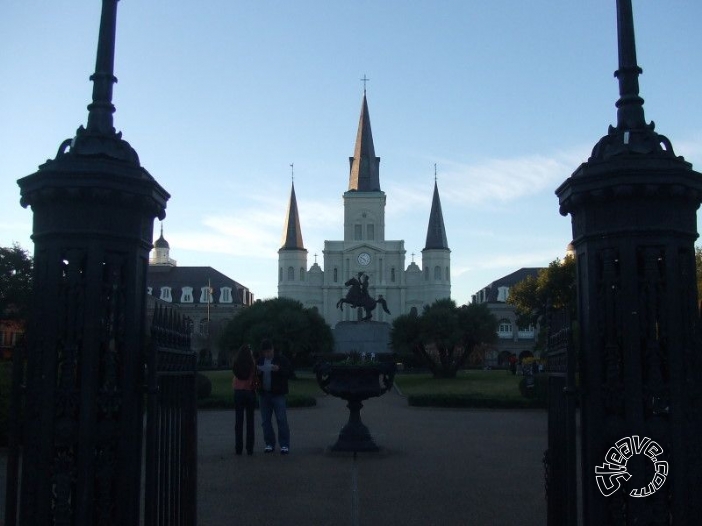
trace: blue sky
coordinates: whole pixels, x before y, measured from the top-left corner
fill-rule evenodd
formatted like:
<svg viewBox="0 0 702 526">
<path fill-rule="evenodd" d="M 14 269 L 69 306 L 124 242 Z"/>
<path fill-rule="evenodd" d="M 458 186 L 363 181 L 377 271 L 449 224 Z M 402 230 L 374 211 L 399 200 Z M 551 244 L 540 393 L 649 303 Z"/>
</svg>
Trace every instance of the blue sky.
<svg viewBox="0 0 702 526">
<path fill-rule="evenodd" d="M 452 297 L 460 304 L 490 282 L 523 266 L 544 266 L 563 254 L 571 237 L 570 218 L 560 216 L 554 190 L 588 157 L 593 146 L 616 119 L 617 83 L 612 74 L 617 68 L 615 1 L 586 2 L 541 0 L 287 1 L 255 0 L 123 0 L 119 2 L 114 92 L 115 126 L 138 152 L 143 166 L 172 194 L 163 228 L 178 265 L 210 265 L 250 288 L 258 299 L 277 296 L 277 259 L 290 189 L 290 164 L 294 162 L 296 191 L 309 264 L 322 253 L 324 241 L 343 238 L 343 195 L 348 183 L 348 157 L 352 155 L 363 89 L 360 78 L 367 74 L 368 101 L 382 188 L 387 195 L 386 239 L 405 239 L 406 265 L 424 246 L 436 165 L 452 264 Z M 100 0 L 2 0 L 0 12 L 0 247 L 17 242 L 31 251 L 31 211 L 20 208 L 16 180 L 35 171 L 86 120 L 91 94 L 100 10 Z M 639 78 L 647 118 L 697 170 L 702 170 L 701 34 L 702 4 L 697 0 L 633 1 L 638 60 L 645 73 Z"/>
</svg>

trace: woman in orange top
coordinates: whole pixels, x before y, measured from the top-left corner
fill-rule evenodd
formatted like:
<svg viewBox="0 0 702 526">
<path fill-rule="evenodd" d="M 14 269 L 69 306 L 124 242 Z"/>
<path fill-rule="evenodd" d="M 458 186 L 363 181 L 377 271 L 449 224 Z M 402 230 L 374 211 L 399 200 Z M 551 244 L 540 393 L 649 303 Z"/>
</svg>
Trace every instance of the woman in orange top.
<svg viewBox="0 0 702 526">
<path fill-rule="evenodd" d="M 254 439 L 254 411 L 256 400 L 256 370 L 255 363 L 250 346 L 245 344 L 239 350 L 235 356 L 232 369 L 234 374 L 232 385 L 234 390 L 235 412 L 235 450 L 237 455 L 241 455 L 243 450 L 243 432 L 244 416 L 246 420 L 246 450 L 248 455 L 253 455 Z"/>
</svg>

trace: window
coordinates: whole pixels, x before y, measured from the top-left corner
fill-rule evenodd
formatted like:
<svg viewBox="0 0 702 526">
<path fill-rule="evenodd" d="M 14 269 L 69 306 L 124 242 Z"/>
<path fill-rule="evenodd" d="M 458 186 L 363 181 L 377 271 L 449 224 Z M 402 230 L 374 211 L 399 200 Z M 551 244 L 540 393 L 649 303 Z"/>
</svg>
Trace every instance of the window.
<svg viewBox="0 0 702 526">
<path fill-rule="evenodd" d="M 193 288 L 191 287 L 183 287 L 182 290 L 180 302 L 183 303 L 192 303 L 193 301 Z"/>
<path fill-rule="evenodd" d="M 368 224 L 366 228 L 367 228 L 367 239 L 370 240 L 374 240 L 374 224 Z"/>
<path fill-rule="evenodd" d="M 391 282 L 395 282 L 395 276 L 396 276 L 395 272 L 395 268 L 393 266 L 391 269 Z"/>
<path fill-rule="evenodd" d="M 201 290 L 200 303 L 211 303 L 213 302 L 212 293 L 212 288 L 208 286 L 203 286 L 205 287 L 201 287 Z"/>
<path fill-rule="evenodd" d="M 513 333 L 512 324 L 511 320 L 505 319 L 501 319 L 498 326 L 498 338 L 511 338 Z"/>
<path fill-rule="evenodd" d="M 506 302 L 508 298 L 509 292 L 509 287 L 505 286 L 499 286 L 498 289 L 497 301 L 502 302 Z"/>
<path fill-rule="evenodd" d="M 300 281 L 304 281 L 305 274 L 305 270 L 304 267 L 302 267 L 300 268 L 299 277 Z"/>
<path fill-rule="evenodd" d="M 288 281 L 294 281 L 294 269 L 291 265 L 289 268 L 288 266 L 288 273 L 287 271 L 288 277 L 287 275 Z"/>
<path fill-rule="evenodd" d="M 232 291 L 232 287 L 221 287 L 220 292 L 219 303 L 233 303 Z"/>
<path fill-rule="evenodd" d="M 441 280 L 441 268 L 437 265 L 434 270 L 434 280 L 439 281 Z"/>
<path fill-rule="evenodd" d="M 533 339 L 535 335 L 535 328 L 533 324 L 530 324 L 526 327 L 518 327 L 518 339 Z"/>
<path fill-rule="evenodd" d="M 279 282 L 282 282 L 283 278 L 283 269 L 281 266 L 279 269 Z"/>
<path fill-rule="evenodd" d="M 450 281 L 450 271 L 448 265 L 445 269 L 445 279 L 446 281 Z"/>
<path fill-rule="evenodd" d="M 207 318 L 203 318 L 200 320 L 199 329 L 200 335 L 205 336 L 207 336 L 209 332 L 209 321 Z"/>
<path fill-rule="evenodd" d="M 361 240 L 362 238 L 362 225 L 360 224 L 355 224 L 354 227 L 354 239 L 357 240 Z"/>
<path fill-rule="evenodd" d="M 335 283 L 338 282 L 338 269 L 336 266 L 333 270 L 333 280 Z"/>
<path fill-rule="evenodd" d="M 424 269 L 424 277 L 425 281 L 428 281 L 429 277 L 429 271 L 428 267 L 425 266 Z"/>
<path fill-rule="evenodd" d="M 160 292 L 160 299 L 167 302 L 172 302 L 171 291 L 171 287 L 161 287 Z"/>
<path fill-rule="evenodd" d="M 153 293 L 153 288 L 151 287 L 147 287 L 147 293 L 148 295 L 152 295 Z"/>
</svg>

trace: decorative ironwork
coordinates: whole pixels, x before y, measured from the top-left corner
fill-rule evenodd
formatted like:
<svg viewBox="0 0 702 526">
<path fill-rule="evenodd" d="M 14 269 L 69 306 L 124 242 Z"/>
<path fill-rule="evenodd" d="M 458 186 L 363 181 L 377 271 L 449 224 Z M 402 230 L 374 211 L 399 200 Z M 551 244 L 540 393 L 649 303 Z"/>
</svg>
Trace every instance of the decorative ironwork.
<svg viewBox="0 0 702 526">
<path fill-rule="evenodd" d="M 552 315 L 550 320 L 546 371 L 548 376 L 547 394 L 548 398 L 548 448 L 544 453 L 543 459 L 547 505 L 547 525 L 552 526 L 575 526 L 577 522 L 576 488 L 577 484 L 575 442 L 576 444 L 575 405 L 575 367 L 573 337 L 570 319 L 565 309 Z"/>
<path fill-rule="evenodd" d="M 362 401 L 372 397 L 378 397 L 385 393 L 392 387 L 395 374 L 395 363 L 373 362 L 356 365 L 335 365 L 324 361 L 316 364 L 314 369 L 319 386 L 327 394 L 346 400 L 349 411 L 349 418 L 347 424 L 341 429 L 337 442 L 331 447 L 332 451 L 372 452 L 379 450 L 368 429 L 361 420 L 360 411 L 363 406 Z"/>
<path fill-rule="evenodd" d="M 157 305 L 153 317 L 150 334 L 151 342 L 148 352 L 148 384 L 145 480 L 145 526 L 192 525 L 197 524 L 196 487 L 197 457 L 196 352 L 190 350 L 190 320 L 175 313 L 174 309 Z"/>
<path fill-rule="evenodd" d="M 675 155 L 669 140 L 653 131 L 653 123 L 647 125 L 639 92 L 631 0 L 617 0 L 619 51 L 617 125 L 595 147 L 591 156 L 556 190 L 562 215 L 570 214 L 577 265 L 581 406 L 582 524 L 694 524 L 702 514 L 702 450 L 697 445 L 702 434 L 702 352 L 694 264 L 694 242 L 698 238 L 696 213 L 702 199 L 702 174 L 694 171 L 689 163 Z M 648 437 L 662 447 L 661 460 L 669 463 L 670 477 L 653 495 L 641 499 L 631 495 L 631 490 L 642 487 L 652 466 L 642 455 L 634 455 L 625 466 L 632 479 L 610 496 L 604 496 L 597 487 L 594 468 L 603 462 L 606 453 L 619 439 L 635 435 Z"/>
<path fill-rule="evenodd" d="M 26 391 L 21 419 L 24 444 L 21 469 L 20 498 L 6 524 L 37 525 L 116 525 L 139 524 L 143 422 L 144 353 L 143 346 L 147 267 L 154 217 L 164 218 L 168 194 L 139 163 L 137 154 L 112 126 L 112 94 L 117 0 L 103 0 L 93 90 L 87 125 L 79 128 L 75 138 L 62 142 L 56 157 L 40 166 L 38 171 L 19 180 L 22 207 L 32 207 L 35 273 L 32 311 L 27 332 Z"/>
</svg>

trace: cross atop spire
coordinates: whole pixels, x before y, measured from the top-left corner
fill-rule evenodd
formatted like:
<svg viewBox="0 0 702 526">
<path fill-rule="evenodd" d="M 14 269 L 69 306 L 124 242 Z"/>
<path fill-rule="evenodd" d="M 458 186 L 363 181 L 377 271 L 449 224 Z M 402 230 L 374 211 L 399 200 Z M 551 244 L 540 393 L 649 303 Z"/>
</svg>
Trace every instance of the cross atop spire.
<svg viewBox="0 0 702 526">
<path fill-rule="evenodd" d="M 363 83 L 363 87 L 364 95 L 366 94 L 366 83 L 371 79 L 367 78 L 366 74 L 364 74 L 364 76 L 360 79 Z"/>
<path fill-rule="evenodd" d="M 289 165 L 291 169 L 291 180 L 294 184 L 294 163 L 292 163 Z"/>
<path fill-rule="evenodd" d="M 434 164 L 434 170 L 435 184 L 437 181 L 437 166 L 435 162 Z"/>
</svg>

